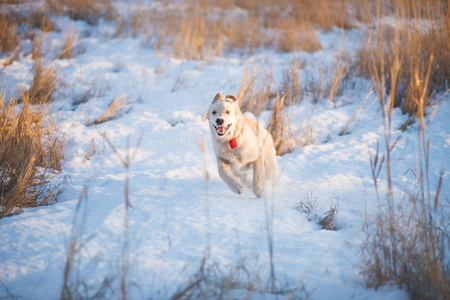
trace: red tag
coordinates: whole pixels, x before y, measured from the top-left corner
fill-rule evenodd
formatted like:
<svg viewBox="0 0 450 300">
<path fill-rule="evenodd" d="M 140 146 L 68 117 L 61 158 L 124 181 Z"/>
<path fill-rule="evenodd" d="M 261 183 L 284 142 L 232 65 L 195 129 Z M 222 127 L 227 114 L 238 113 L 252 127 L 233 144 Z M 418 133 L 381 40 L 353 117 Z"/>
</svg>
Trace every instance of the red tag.
<svg viewBox="0 0 450 300">
<path fill-rule="evenodd" d="M 229 142 L 231 149 L 235 149 L 237 147 L 237 143 L 235 138 L 233 138 L 229 140 Z"/>
</svg>

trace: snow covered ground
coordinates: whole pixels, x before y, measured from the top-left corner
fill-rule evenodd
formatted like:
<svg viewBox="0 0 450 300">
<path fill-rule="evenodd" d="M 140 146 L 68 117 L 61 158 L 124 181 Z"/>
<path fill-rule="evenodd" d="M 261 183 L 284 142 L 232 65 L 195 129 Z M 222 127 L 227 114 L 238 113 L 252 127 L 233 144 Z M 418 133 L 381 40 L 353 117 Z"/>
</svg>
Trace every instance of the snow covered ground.
<svg viewBox="0 0 450 300">
<path fill-rule="evenodd" d="M 250 280 L 262 287 L 270 282 L 269 234 L 273 243 L 273 265 L 278 288 L 296 288 L 297 298 L 311 293 L 311 299 L 408 299 L 407 293 L 394 287 L 367 290 L 359 270 L 361 242 L 365 239 L 364 224 L 372 221 L 378 205 L 369 162 L 369 153 L 375 154 L 378 142 L 383 153 L 383 128 L 380 107 L 374 95 L 368 98 L 345 136 L 338 134 L 359 107 L 371 88 L 368 81 L 356 79 L 353 87 L 348 87 L 332 106 L 325 99 L 317 104 L 307 98 L 291 110 L 298 119 L 309 119 L 321 135 L 320 141 L 278 158 L 280 178 L 274 186 L 268 185 L 265 199 L 257 199 L 248 188 L 239 196 L 231 192 L 218 175 L 207 122 L 203 116 L 216 93 L 237 94 L 246 66 L 252 66 L 254 62 L 274 64 L 274 74 L 279 81 L 291 58 L 299 57 L 307 62 L 303 75 L 316 74 L 319 65 L 326 66 L 334 62 L 339 50 L 356 50 L 359 30 L 343 31 L 336 29 L 318 34 L 324 49 L 312 54 L 302 53 L 280 54 L 265 50 L 249 58 L 236 55 L 215 58 L 209 63 L 175 59 L 141 45 L 140 39 L 104 37 L 114 29 L 112 24 L 101 25 L 81 41 L 85 52 L 73 58 L 54 60 L 64 84 L 54 95 L 58 100 L 54 115 L 69 138 L 60 178 L 64 188 L 58 203 L 50 206 L 26 209 L 22 214 L 0 219 L 0 296 L 34 299 L 54 299 L 60 297 L 73 227 L 82 247 L 75 257 L 71 284 L 79 279 L 87 290 L 85 295 L 93 295 L 106 279 L 113 288 L 105 294 L 118 296 L 124 261 L 123 249 L 127 245 L 129 299 L 166 299 L 190 282 L 206 256 L 210 268 L 229 276 L 241 265 L 248 269 Z M 412 193 L 414 179 L 411 171 L 418 145 L 416 123 L 404 132 L 395 131 L 393 137 L 402 136 L 393 154 L 394 181 L 398 200 L 405 193 Z M 448 122 L 450 98 L 447 94 L 442 100 L 431 124 L 430 186 L 435 190 L 442 164 L 450 152 L 450 134 Z M 29 55 L 0 70 L 10 92 L 14 92 L 16 84 L 24 81 L 30 84 L 32 79 L 32 59 Z M 117 95 L 124 95 L 130 101 L 121 118 L 97 125 L 85 126 L 87 122 L 99 117 Z M 322 230 L 317 219 L 338 202 L 337 231 Z M 318 202 L 310 216 L 294 208 L 308 196 Z M 450 174 L 445 171 L 441 198 L 449 212 Z M 128 172 L 106 140 L 111 142 L 123 158 L 129 153 L 134 154 Z M 126 178 L 129 177 L 129 227 L 124 227 Z M 281 299 L 288 296 L 270 294 L 259 288 L 252 299 Z M 61 26 L 71 26 L 80 32 L 89 28 L 83 21 L 73 23 L 63 18 Z M 397 128 L 409 118 L 395 109 L 392 128 Z M 73 100 L 91 90 L 94 96 L 89 102 L 74 106 Z M 231 292 L 234 298 L 241 298 L 248 293 L 240 287 Z M 77 216 L 77 204 L 86 186 L 87 192 Z M 260 121 L 268 125 L 270 110 L 260 115 Z M 61 46 L 57 35 L 52 41 L 55 50 Z M 383 169 L 379 178 L 387 177 Z M 387 191 L 381 184 L 381 195 Z"/>
</svg>

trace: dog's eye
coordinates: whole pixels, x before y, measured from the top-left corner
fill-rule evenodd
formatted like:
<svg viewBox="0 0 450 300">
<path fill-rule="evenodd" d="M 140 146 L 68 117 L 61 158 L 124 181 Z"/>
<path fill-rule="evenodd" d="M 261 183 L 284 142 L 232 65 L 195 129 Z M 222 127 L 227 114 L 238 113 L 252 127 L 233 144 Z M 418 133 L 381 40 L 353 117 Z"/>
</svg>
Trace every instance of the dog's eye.
<svg viewBox="0 0 450 300">
<path fill-rule="evenodd" d="M 230 114 L 230 111 L 228 110 L 226 110 L 226 114 Z"/>
<path fill-rule="evenodd" d="M 212 111 L 212 114 L 215 115 L 216 113 L 216 111 Z"/>
</svg>

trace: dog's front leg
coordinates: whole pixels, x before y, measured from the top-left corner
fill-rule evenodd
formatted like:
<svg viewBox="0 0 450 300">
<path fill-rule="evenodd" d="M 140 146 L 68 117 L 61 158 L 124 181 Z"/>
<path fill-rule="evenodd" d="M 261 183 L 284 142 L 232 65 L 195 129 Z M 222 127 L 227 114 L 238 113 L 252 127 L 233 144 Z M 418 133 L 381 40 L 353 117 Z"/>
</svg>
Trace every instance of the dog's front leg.
<svg viewBox="0 0 450 300">
<path fill-rule="evenodd" d="M 219 175 L 222 179 L 229 187 L 232 191 L 240 195 L 242 194 L 242 189 L 243 189 L 242 185 L 239 184 L 237 180 L 233 175 L 231 171 L 231 167 L 230 164 L 221 159 L 218 159 L 218 167 Z"/>
<path fill-rule="evenodd" d="M 264 167 L 263 156 L 261 155 L 252 163 L 253 167 L 253 175 L 252 190 L 255 195 L 259 198 L 263 197 L 264 195 Z"/>
</svg>

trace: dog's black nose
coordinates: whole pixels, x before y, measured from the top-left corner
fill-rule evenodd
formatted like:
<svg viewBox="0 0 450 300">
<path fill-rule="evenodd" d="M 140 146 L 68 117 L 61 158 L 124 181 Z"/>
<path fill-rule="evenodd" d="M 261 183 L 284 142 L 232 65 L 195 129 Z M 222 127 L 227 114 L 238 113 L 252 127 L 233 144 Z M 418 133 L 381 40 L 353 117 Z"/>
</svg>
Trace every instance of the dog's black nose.
<svg viewBox="0 0 450 300">
<path fill-rule="evenodd" d="M 224 123 L 224 119 L 222 118 L 217 118 L 216 120 L 216 124 L 221 125 Z"/>
</svg>

